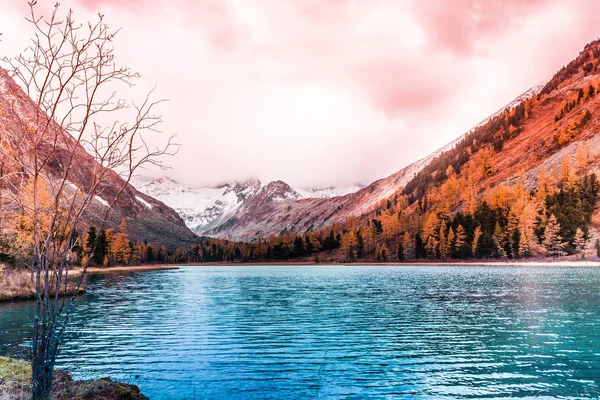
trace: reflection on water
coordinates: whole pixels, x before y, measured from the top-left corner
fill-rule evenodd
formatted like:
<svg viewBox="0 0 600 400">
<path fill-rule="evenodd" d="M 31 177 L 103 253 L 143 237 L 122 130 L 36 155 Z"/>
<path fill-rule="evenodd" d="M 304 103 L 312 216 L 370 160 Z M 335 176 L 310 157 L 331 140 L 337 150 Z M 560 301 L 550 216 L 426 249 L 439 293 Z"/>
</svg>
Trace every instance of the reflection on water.
<svg viewBox="0 0 600 400">
<path fill-rule="evenodd" d="M 412 267 L 189 267 L 179 270 L 97 276 L 90 278 L 89 294 L 80 299 L 58 364 L 80 378 L 110 377 L 138 384 L 151 399 L 201 399 L 398 398 L 506 398 L 510 397 L 581 398 L 600 397 L 600 269 L 580 268 Z M 31 302 L 0 305 L 0 355 L 25 355 L 32 307 Z"/>
</svg>

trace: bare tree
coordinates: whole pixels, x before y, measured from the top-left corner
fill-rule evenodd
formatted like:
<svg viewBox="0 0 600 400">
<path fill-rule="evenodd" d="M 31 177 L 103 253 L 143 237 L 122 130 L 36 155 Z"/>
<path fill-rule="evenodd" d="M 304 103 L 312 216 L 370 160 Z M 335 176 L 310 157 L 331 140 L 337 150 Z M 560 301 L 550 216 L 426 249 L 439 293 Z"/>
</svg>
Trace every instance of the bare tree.
<svg viewBox="0 0 600 400">
<path fill-rule="evenodd" d="M 105 181 L 118 172 L 124 180 L 104 213 L 96 218 L 103 225 L 136 170 L 147 164 L 161 165 L 159 157 L 177 151 L 170 136 L 161 147 L 150 147 L 146 135 L 157 131 L 162 118 L 154 114 L 154 108 L 164 100 L 151 101 L 152 91 L 139 102 L 129 102 L 120 97 L 119 90 L 131 87 L 140 76 L 128 68 L 116 66 L 112 42 L 119 30 L 111 30 L 100 14 L 94 23 L 81 24 L 75 21 L 71 9 L 61 18 L 57 2 L 48 18 L 36 14 L 36 1 L 31 1 L 28 19 L 35 31 L 30 44 L 22 55 L 1 60 L 24 92 L 35 103 L 30 109 L 22 110 L 27 105 L 13 92 L 12 113 L 21 120 L 23 140 L 28 144 L 28 158 L 2 149 L 2 157 L 19 167 L 0 177 L 4 185 L 11 188 L 12 200 L 27 223 L 27 230 L 31 233 L 28 262 L 36 289 L 36 306 L 33 324 L 32 367 L 33 399 L 48 399 L 51 393 L 55 360 L 61 347 L 75 298 L 69 291 L 69 272 L 72 268 L 74 248 L 81 245 L 79 232 L 85 224 L 85 216 L 91 203 L 103 190 Z M 84 187 L 73 188 L 72 178 L 84 168 L 86 176 Z M 89 261 L 85 261 L 82 274 L 77 279 L 75 292 L 79 291 Z M 82 166 L 80 161 L 90 157 L 85 152 L 93 156 L 96 161 Z"/>
</svg>

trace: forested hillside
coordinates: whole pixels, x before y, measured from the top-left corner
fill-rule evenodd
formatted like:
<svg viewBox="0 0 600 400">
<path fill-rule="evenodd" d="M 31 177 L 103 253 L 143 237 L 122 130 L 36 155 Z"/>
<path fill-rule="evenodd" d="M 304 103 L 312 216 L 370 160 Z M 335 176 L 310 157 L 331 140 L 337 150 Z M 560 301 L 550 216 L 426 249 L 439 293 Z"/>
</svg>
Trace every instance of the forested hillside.
<svg viewBox="0 0 600 400">
<path fill-rule="evenodd" d="M 199 239 L 195 245 L 181 246 L 175 251 L 143 242 L 130 243 L 127 234 L 129 221 L 118 230 L 95 232 L 94 227 L 83 233 L 85 244 L 78 249 L 79 259 L 92 253 L 90 236 L 102 235 L 102 249 L 96 249 L 94 264 L 165 262 L 199 262 L 285 260 L 324 261 L 399 261 L 417 259 L 516 259 L 534 257 L 595 257 L 599 248 L 600 213 L 597 208 L 600 187 L 597 178 L 600 168 L 600 96 L 596 96 L 600 89 L 600 41 L 586 46 L 576 59 L 563 68 L 538 92 L 533 92 L 468 133 L 458 141 L 414 168 L 412 176 L 407 176 L 410 167 L 390 177 L 399 189 L 376 201 L 394 184 L 377 182 L 349 197 L 319 200 L 319 205 L 299 202 L 277 206 L 289 222 L 297 210 L 307 225 L 306 229 L 281 229 L 278 233 L 263 236 L 258 229 L 247 242 L 207 238 Z M 268 199 L 259 208 L 266 219 L 274 202 Z M 360 215 L 352 215 L 351 210 L 364 209 Z M 298 228 L 298 224 L 291 222 L 291 227 Z"/>
<path fill-rule="evenodd" d="M 78 234 L 82 234 L 90 225 L 100 225 L 108 209 L 106 228 L 117 228 L 123 219 L 127 220 L 127 232 L 133 239 L 165 245 L 173 250 L 178 245 L 195 243 L 198 238 L 185 225 L 179 216 L 171 209 L 160 202 L 139 192 L 113 170 L 104 167 L 77 141 L 53 119 L 48 117 L 42 109 L 27 95 L 6 70 L 0 68 L 0 262 L 14 260 L 15 256 L 28 256 L 32 235 L 32 218 L 29 212 L 34 201 L 30 172 L 34 165 L 40 165 L 42 179 L 38 185 L 39 193 L 35 200 L 39 206 L 49 210 L 53 207 L 52 194 L 60 190 L 64 191 L 64 205 L 59 208 L 64 216 L 66 208 L 85 202 L 85 193 L 89 193 L 93 186 L 98 190 L 86 207 Z M 69 180 L 63 180 L 66 173 Z"/>
<path fill-rule="evenodd" d="M 279 236 L 256 240 L 251 244 L 207 241 L 198 249 L 179 249 L 179 259 L 213 254 L 213 246 L 223 246 L 222 257 L 229 260 L 272 259 L 296 259 L 316 256 L 326 260 L 351 261 L 363 258 L 375 260 L 496 258 L 500 259 L 573 255 L 582 256 L 596 254 L 599 221 L 597 209 L 600 144 L 599 130 L 600 96 L 595 95 L 600 91 L 600 41 L 588 44 L 577 58 L 555 74 L 537 95 L 531 95 L 512 108 L 508 108 L 469 133 L 452 148 L 432 160 L 398 191 L 358 217 L 351 217 L 326 229 L 301 235 L 283 232 Z"/>
</svg>

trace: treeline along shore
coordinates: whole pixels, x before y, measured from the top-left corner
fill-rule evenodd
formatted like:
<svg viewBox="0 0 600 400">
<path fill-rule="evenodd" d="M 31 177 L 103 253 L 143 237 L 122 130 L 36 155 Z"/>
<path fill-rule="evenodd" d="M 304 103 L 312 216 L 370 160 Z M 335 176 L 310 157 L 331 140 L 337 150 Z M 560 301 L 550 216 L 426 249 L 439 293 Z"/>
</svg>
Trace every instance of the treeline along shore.
<svg viewBox="0 0 600 400">
<path fill-rule="evenodd" d="M 99 274 L 177 270 L 181 267 L 202 267 L 221 266 L 225 267 L 246 266 L 288 266 L 292 267 L 327 266 L 359 267 L 366 266 L 418 266 L 441 267 L 447 266 L 486 267 L 576 267 L 592 268 L 600 267 L 600 259 L 584 259 L 573 257 L 564 257 L 560 259 L 546 258 L 535 258 L 516 260 L 497 260 L 483 259 L 461 260 L 420 260 L 397 262 L 376 262 L 372 261 L 356 262 L 331 262 L 325 259 L 319 262 L 309 259 L 289 261 L 266 260 L 262 261 L 237 261 L 201 262 L 168 264 L 160 263 L 133 265 L 94 266 L 86 269 L 86 274 Z M 35 300 L 35 287 L 31 280 L 31 273 L 25 269 L 17 269 L 0 263 L 0 302 Z M 75 268 L 68 273 L 73 279 L 62 294 L 67 296 L 82 295 L 86 293 L 85 283 L 81 288 L 77 289 L 76 281 L 84 271 L 80 268 Z"/>
</svg>

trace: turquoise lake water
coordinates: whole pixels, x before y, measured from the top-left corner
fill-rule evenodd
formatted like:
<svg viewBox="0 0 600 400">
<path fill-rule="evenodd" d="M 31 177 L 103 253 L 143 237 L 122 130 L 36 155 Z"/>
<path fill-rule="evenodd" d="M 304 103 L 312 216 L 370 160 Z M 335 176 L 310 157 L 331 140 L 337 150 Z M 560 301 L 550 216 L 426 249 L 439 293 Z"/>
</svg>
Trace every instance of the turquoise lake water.
<svg viewBox="0 0 600 400">
<path fill-rule="evenodd" d="M 460 398 L 596 398 L 600 396 L 600 269 L 587 268 L 479 267 L 302 266 L 248 266 L 240 267 L 186 267 L 178 270 L 90 276 L 89 293 L 79 300 L 58 365 L 81 380 L 107 376 L 138 385 L 152 399 L 267 399 Z M 32 303 L 0 304 L 0 355 L 26 356 Z"/>
</svg>

